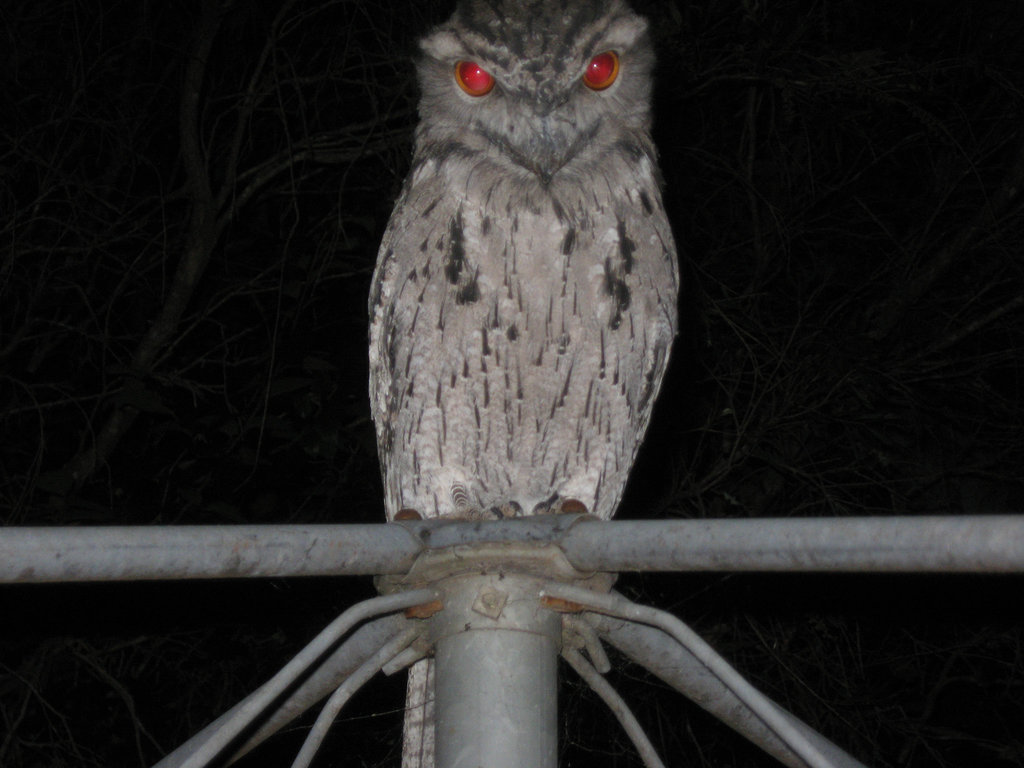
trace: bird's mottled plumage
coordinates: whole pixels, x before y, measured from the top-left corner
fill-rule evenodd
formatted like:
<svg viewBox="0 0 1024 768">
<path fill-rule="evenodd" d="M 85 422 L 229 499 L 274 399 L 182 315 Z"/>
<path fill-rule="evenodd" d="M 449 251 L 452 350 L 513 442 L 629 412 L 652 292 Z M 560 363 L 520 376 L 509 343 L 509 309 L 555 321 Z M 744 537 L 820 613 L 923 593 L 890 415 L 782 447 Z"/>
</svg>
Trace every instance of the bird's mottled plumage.
<svg viewBox="0 0 1024 768">
<path fill-rule="evenodd" d="M 418 73 L 422 94 L 413 165 L 382 242 L 370 300 L 370 389 L 389 518 L 408 507 L 430 518 L 558 511 L 560 500 L 576 499 L 598 517 L 609 518 L 616 509 L 659 387 L 676 327 L 677 259 L 660 195 L 656 154 L 649 132 L 652 55 L 644 22 L 618 0 L 468 1 L 422 41 Z M 458 86 L 453 73 L 459 61 L 473 61 L 493 76 L 496 84 L 486 96 L 472 97 Z M 617 79 L 604 90 L 588 89 L 581 79 L 593 57 L 614 50 L 620 63 Z"/>
</svg>

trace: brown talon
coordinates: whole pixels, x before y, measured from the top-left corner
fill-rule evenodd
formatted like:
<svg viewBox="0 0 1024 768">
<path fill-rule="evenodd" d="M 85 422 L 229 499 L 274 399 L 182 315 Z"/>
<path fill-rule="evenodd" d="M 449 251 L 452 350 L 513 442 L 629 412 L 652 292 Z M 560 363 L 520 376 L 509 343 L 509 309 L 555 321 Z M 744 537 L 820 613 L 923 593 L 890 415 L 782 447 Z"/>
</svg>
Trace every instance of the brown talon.
<svg viewBox="0 0 1024 768">
<path fill-rule="evenodd" d="M 588 510 L 584 504 L 579 500 L 570 498 L 563 500 L 559 506 L 558 513 L 561 514 L 588 514 Z"/>
<path fill-rule="evenodd" d="M 419 512 L 414 509 L 408 508 L 403 508 L 396 513 L 394 517 L 394 521 L 419 520 L 423 519 Z"/>
</svg>

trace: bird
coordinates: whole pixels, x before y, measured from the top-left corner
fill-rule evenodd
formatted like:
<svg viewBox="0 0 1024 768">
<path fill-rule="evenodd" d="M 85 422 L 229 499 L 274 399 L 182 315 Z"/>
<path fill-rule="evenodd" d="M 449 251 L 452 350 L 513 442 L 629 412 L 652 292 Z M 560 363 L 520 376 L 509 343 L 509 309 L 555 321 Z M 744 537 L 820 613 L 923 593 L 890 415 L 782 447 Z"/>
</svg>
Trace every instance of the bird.
<svg viewBox="0 0 1024 768">
<path fill-rule="evenodd" d="M 370 289 L 369 387 L 388 521 L 410 517 L 482 520 L 559 513 L 585 513 L 608 520 L 616 511 L 663 379 L 678 323 L 678 254 L 662 198 L 657 152 L 650 133 L 653 49 L 646 21 L 621 0 L 460 0 L 452 16 L 422 38 L 416 67 L 420 96 L 411 167 L 382 239 Z M 403 768 L 432 766 L 431 669 L 423 660 L 410 669 L 403 753 Z"/>
</svg>

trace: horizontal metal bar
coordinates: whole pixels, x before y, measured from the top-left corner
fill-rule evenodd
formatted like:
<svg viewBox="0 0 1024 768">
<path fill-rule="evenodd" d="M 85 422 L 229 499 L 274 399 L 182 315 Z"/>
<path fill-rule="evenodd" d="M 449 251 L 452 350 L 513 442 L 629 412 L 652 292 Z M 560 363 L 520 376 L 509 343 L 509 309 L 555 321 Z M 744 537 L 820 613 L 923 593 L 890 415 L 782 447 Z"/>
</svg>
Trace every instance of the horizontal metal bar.
<svg viewBox="0 0 1024 768">
<path fill-rule="evenodd" d="M 570 562 L 580 570 L 641 571 L 948 572 L 1024 572 L 1024 515 L 955 516 L 644 521 L 611 523 L 605 527 L 597 523 L 577 524 L 560 543 Z"/>
<path fill-rule="evenodd" d="M 406 573 L 423 546 L 398 525 L 372 524 L 358 525 L 55 527 L 51 528 L 11 527 L 0 528 L 0 582 L 107 581 L 167 579 L 264 577 Z"/>
<path fill-rule="evenodd" d="M 501 542 L 559 545 L 570 562 L 580 571 L 747 571 L 978 572 L 1024 572 L 1024 515 L 998 516 L 629 521 L 600 521 L 578 516 L 542 516 L 495 522 L 432 520 L 397 524 L 339 525 L 0 528 L 0 582 L 30 582 L 380 574 L 406 573 L 422 550 Z"/>
</svg>

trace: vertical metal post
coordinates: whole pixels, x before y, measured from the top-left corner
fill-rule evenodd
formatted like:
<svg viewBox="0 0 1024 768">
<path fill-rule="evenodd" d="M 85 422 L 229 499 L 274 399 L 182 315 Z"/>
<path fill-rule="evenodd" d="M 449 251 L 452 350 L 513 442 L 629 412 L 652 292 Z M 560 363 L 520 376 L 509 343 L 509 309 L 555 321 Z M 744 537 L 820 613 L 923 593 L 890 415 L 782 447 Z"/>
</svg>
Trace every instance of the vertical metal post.
<svg viewBox="0 0 1024 768">
<path fill-rule="evenodd" d="M 557 658 L 561 641 L 561 616 L 539 606 L 539 582 L 516 574 L 489 574 L 451 579 L 442 585 L 445 609 L 434 617 L 435 667 L 436 768 L 557 768 Z"/>
</svg>

